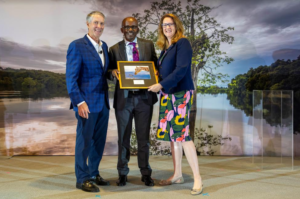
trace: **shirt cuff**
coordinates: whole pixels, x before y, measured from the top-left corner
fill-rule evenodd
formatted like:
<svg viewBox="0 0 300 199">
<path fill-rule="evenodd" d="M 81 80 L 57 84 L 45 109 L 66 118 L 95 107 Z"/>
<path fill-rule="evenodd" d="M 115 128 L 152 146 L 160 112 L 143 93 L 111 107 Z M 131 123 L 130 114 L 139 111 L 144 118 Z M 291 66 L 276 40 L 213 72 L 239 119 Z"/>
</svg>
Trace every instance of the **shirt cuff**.
<svg viewBox="0 0 300 199">
<path fill-rule="evenodd" d="M 77 108 L 78 107 L 82 104 L 86 102 L 85 101 L 81 101 L 83 102 L 77 104 Z"/>
</svg>

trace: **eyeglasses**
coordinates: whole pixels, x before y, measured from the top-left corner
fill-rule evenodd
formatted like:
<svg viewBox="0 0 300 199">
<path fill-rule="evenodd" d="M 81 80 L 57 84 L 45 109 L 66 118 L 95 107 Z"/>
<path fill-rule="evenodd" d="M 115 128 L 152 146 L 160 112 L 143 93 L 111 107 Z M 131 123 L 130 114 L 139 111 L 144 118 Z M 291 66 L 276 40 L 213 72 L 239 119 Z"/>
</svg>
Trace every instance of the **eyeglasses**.
<svg viewBox="0 0 300 199">
<path fill-rule="evenodd" d="M 165 23 L 160 25 L 164 28 L 169 26 L 170 27 L 174 25 L 174 23 Z"/>
<path fill-rule="evenodd" d="M 131 29 L 135 31 L 139 28 L 136 26 L 123 26 L 123 28 L 127 31 Z"/>
</svg>

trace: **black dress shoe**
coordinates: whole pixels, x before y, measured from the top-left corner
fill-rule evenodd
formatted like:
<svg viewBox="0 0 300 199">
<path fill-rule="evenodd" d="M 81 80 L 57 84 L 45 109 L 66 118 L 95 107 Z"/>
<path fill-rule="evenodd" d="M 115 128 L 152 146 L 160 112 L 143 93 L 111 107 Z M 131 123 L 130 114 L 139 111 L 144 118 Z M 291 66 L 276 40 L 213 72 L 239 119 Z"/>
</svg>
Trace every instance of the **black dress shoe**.
<svg viewBox="0 0 300 199">
<path fill-rule="evenodd" d="M 154 182 L 150 175 L 143 175 L 141 179 L 141 181 L 145 183 L 146 186 L 154 186 Z"/>
<path fill-rule="evenodd" d="M 92 182 L 94 181 L 88 180 L 87 180 L 82 183 L 76 183 L 76 188 L 80 189 L 87 192 L 98 192 L 100 191 L 98 187 Z"/>
<path fill-rule="evenodd" d="M 119 178 L 117 182 L 116 182 L 118 186 L 125 186 L 127 181 L 127 176 L 125 175 L 119 175 Z"/>
<path fill-rule="evenodd" d="M 104 180 L 99 174 L 95 176 L 90 179 L 90 180 L 94 181 L 97 185 L 102 186 L 106 186 L 110 185 L 109 181 Z"/>
</svg>

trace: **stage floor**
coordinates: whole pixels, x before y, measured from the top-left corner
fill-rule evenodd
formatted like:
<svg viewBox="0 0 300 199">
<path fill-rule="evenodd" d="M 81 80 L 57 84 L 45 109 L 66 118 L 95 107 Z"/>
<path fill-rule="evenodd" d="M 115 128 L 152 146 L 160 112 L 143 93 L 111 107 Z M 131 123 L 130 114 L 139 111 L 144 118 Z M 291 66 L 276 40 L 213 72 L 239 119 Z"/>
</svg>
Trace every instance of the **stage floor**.
<svg viewBox="0 0 300 199">
<path fill-rule="evenodd" d="M 64 199 L 68 198 L 77 199 L 99 198 L 106 199 L 154 199 L 152 198 L 175 199 L 192 198 L 197 197 L 215 199 L 237 199 L 241 198 L 246 199 L 290 199 L 299 198 L 300 192 L 300 158 L 294 160 L 294 168 L 270 169 L 263 169 L 257 164 L 252 164 L 252 157 L 199 156 L 199 166 L 204 185 L 204 190 L 202 194 L 198 196 L 190 196 L 190 190 L 193 185 L 193 174 L 184 156 L 182 166 L 185 183 L 168 186 L 159 186 L 158 183 L 160 179 L 168 178 L 172 173 L 173 168 L 172 157 L 162 156 L 150 156 L 150 163 L 153 170 L 152 176 L 155 180 L 156 186 L 152 187 L 145 186 L 141 181 L 136 156 L 132 156 L 129 164 L 130 170 L 128 177 L 128 184 L 123 187 L 116 186 L 116 182 L 118 175 L 116 168 L 117 156 L 104 156 L 100 165 L 100 170 L 101 176 L 111 182 L 111 186 L 105 187 L 100 187 L 100 192 L 96 193 L 87 193 L 75 188 L 76 181 L 74 171 L 74 156 L 16 156 L 9 159 L 2 156 L 0 159 L 0 199 L 13 199 L 31 198 L 46 199 Z"/>
</svg>

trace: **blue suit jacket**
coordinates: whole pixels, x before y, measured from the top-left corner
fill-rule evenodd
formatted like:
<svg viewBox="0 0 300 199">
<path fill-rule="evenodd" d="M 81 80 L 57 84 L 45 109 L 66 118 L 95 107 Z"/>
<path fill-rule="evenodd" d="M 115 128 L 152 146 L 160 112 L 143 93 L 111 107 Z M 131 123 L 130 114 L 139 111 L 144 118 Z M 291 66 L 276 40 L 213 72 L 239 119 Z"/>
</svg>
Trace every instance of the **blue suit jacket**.
<svg viewBox="0 0 300 199">
<path fill-rule="evenodd" d="M 185 38 L 180 38 L 176 43 L 171 45 L 167 51 L 159 67 L 160 83 L 163 87 L 163 92 L 171 94 L 184 90 L 194 90 L 194 86 L 191 73 L 192 49 L 189 41 Z M 158 60 L 160 60 L 163 55 L 165 51 L 162 51 Z"/>
<path fill-rule="evenodd" d="M 101 111 L 105 102 L 109 108 L 108 91 L 108 87 L 106 78 L 106 74 L 108 67 L 109 63 L 108 52 L 108 47 L 104 41 L 102 46 L 105 59 L 105 65 L 103 68 L 102 62 L 99 56 L 94 47 L 86 35 L 83 38 L 73 41 L 69 46 L 67 54 L 66 77 L 67 88 L 71 101 L 71 107 L 74 111 L 78 111 L 77 104 L 83 101 L 87 103 L 90 112 L 93 113 L 101 112 Z"/>
</svg>

